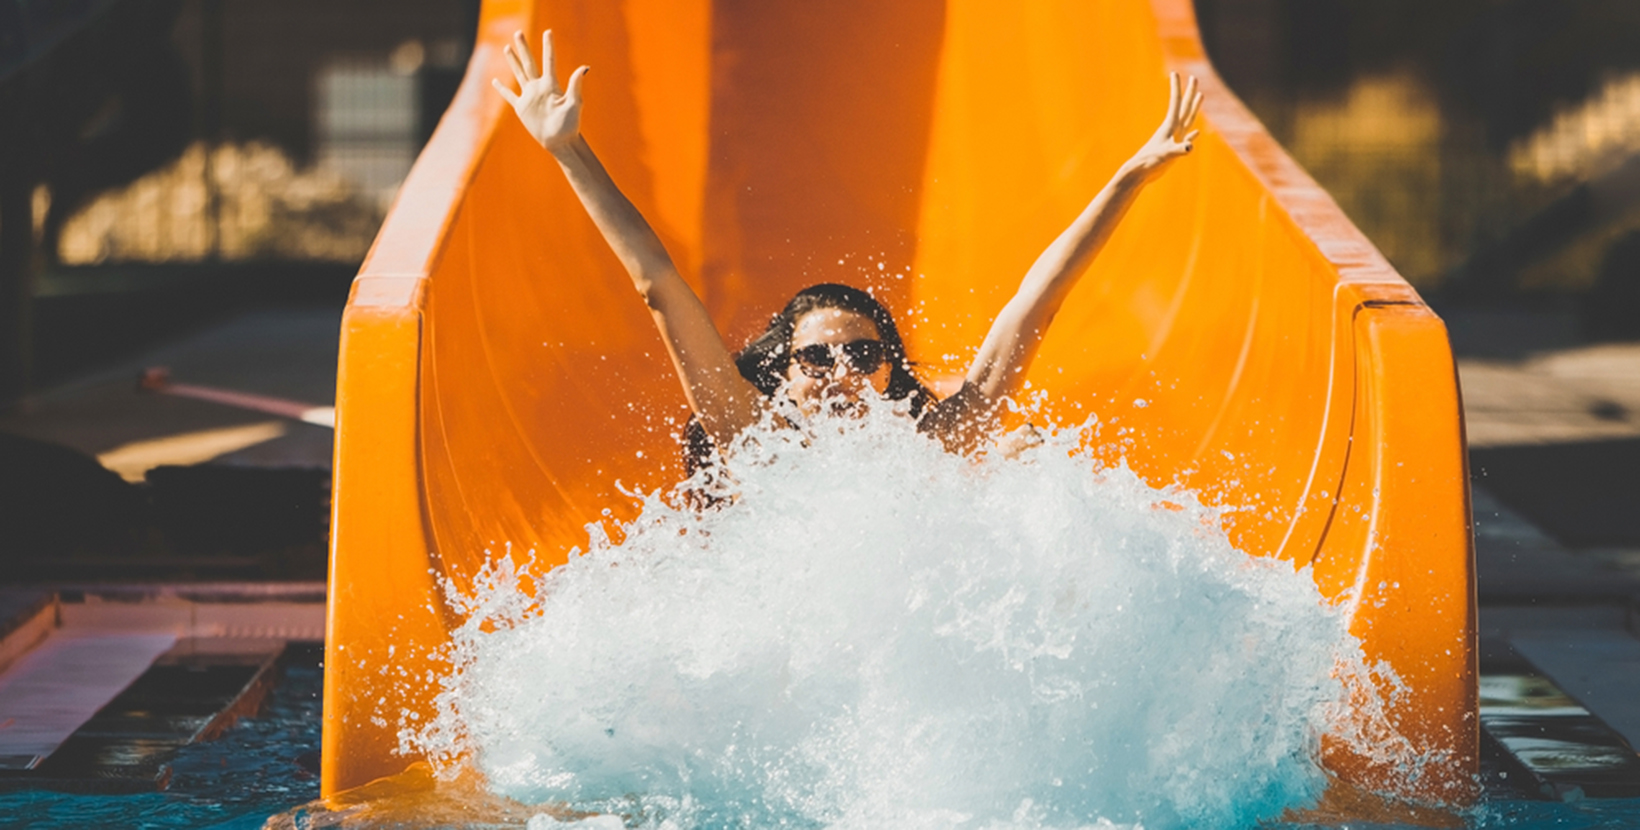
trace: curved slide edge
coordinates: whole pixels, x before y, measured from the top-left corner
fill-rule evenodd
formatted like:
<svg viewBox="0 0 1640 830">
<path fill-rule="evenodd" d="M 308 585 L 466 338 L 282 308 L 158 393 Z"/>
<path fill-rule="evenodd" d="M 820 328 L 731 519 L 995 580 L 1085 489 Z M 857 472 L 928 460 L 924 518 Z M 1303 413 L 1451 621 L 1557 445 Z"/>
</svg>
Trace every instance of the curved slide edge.
<svg viewBox="0 0 1640 830">
<path fill-rule="evenodd" d="M 1308 173 L 1289 156 L 1219 78 L 1201 44 L 1192 4 L 1184 0 L 1151 0 L 1171 68 L 1201 77 L 1207 97 L 1204 107 L 1216 133 L 1254 175 L 1284 215 L 1336 273 L 1334 324 L 1354 355 L 1342 388 L 1353 389 L 1347 445 L 1335 487 L 1313 494 L 1330 507 L 1326 527 L 1310 561 L 1322 592 L 1345 605 L 1370 659 L 1384 661 L 1396 676 L 1376 678 L 1380 699 L 1396 732 L 1370 757 L 1329 741 L 1323 752 L 1329 767 L 1347 782 L 1433 804 L 1469 804 L 1478 796 L 1479 751 L 1477 609 L 1467 455 L 1457 369 L 1444 324 Z M 1409 757 L 1422 762 L 1409 770 Z"/>
<path fill-rule="evenodd" d="M 342 320 L 338 373 L 322 739 L 321 791 L 329 795 L 405 770 L 414 760 L 397 754 L 400 711 L 429 711 L 435 687 L 429 674 L 445 668 L 429 650 L 447 639 L 451 623 L 430 558 L 430 535 L 425 524 L 419 449 L 421 364 L 428 281 L 464 193 L 501 114 L 489 96 L 488 79 L 507 73 L 500 47 L 514 31 L 531 25 L 528 3 L 486 1 L 481 17 L 480 35 L 461 86 L 402 188 L 354 283 Z"/>
</svg>

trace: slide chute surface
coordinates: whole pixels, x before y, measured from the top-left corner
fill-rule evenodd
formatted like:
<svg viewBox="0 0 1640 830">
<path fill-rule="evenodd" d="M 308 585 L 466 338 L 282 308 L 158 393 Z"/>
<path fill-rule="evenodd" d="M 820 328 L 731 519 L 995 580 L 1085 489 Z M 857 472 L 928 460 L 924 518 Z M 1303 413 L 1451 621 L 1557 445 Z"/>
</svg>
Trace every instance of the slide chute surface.
<svg viewBox="0 0 1640 830">
<path fill-rule="evenodd" d="M 682 473 L 674 435 L 687 409 L 649 314 L 550 159 L 524 132 L 488 80 L 510 77 L 500 50 L 514 30 L 555 29 L 560 71 L 590 63 L 584 132 L 623 188 L 652 222 L 731 342 L 744 342 L 799 288 L 820 281 L 864 282 L 900 314 L 911 357 L 947 392 L 998 310 L 1033 260 L 1159 122 L 1170 69 L 1201 77 L 1207 97 L 1196 151 L 1145 192 L 1061 312 L 1029 376 L 1058 415 L 1117 418 L 1126 440 L 1100 449 L 1158 485 L 1180 481 L 1211 503 L 1254 507 L 1225 514 L 1229 536 L 1241 549 L 1310 566 L 1324 594 L 1345 606 L 1370 658 L 1388 662 L 1406 688 L 1390 702 L 1402 748 L 1371 759 L 1327 743 L 1326 762 L 1343 780 L 1439 802 L 1466 799 L 1477 757 L 1473 565 L 1458 384 L 1444 326 L 1413 290 L 1227 90 L 1204 57 L 1189 0 L 1046 0 L 1024 3 L 925 0 L 737 3 L 708 0 L 486 0 L 476 49 L 461 89 L 407 181 L 355 283 L 342 328 L 322 772 L 326 795 L 399 772 L 416 759 L 396 753 L 402 712 L 429 713 L 441 665 L 433 655 L 456 623 L 440 584 L 465 585 L 490 553 L 535 549 L 543 567 L 561 562 L 593 520 L 631 518 L 634 507 L 616 484 L 655 490 Z M 1414 754 L 1443 760 L 1409 783 L 1393 769 Z"/>
</svg>

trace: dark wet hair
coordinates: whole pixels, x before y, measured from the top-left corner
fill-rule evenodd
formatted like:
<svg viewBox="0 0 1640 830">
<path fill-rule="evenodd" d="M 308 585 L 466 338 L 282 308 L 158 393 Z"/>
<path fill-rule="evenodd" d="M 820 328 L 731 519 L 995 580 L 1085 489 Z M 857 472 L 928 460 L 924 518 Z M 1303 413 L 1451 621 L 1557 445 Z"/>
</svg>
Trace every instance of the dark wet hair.
<svg viewBox="0 0 1640 830">
<path fill-rule="evenodd" d="M 820 283 L 799 291 L 771 321 L 766 330 L 747 344 L 734 358 L 740 374 L 767 396 L 774 396 L 786 381 L 791 360 L 790 345 L 798 320 L 810 312 L 822 309 L 837 309 L 857 313 L 873 320 L 891 373 L 883 396 L 891 400 L 909 400 L 911 416 L 919 417 L 936 396 L 912 374 L 898 330 L 890 311 L 866 291 L 837 283 Z M 710 464 L 713 453 L 712 443 L 698 419 L 692 416 L 684 428 L 684 450 L 687 471 L 691 474 Z"/>
<path fill-rule="evenodd" d="M 877 330 L 890 370 L 889 380 L 884 395 L 891 400 L 910 399 L 912 415 L 917 416 L 934 399 L 932 394 L 913 374 L 891 312 L 867 292 L 850 286 L 833 283 L 822 283 L 800 290 L 771 321 L 767 329 L 747 345 L 735 358 L 740 374 L 766 395 L 773 396 L 787 379 L 791 359 L 790 346 L 797 321 L 810 312 L 823 309 L 837 309 L 856 313 L 871 319 Z"/>
</svg>

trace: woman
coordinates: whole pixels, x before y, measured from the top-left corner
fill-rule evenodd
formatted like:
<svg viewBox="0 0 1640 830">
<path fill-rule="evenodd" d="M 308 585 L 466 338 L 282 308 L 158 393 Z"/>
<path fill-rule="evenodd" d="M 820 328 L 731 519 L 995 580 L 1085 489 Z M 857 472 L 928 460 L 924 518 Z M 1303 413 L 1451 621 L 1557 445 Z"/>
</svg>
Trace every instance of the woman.
<svg viewBox="0 0 1640 830">
<path fill-rule="evenodd" d="M 807 413 L 850 408 L 868 388 L 891 399 L 907 399 L 920 429 L 940 439 L 953 452 L 976 450 L 992 429 L 1003 400 L 1017 391 L 1049 325 L 1077 279 L 1102 247 L 1139 192 L 1173 160 L 1189 152 L 1197 132 L 1190 129 L 1202 101 L 1195 80 L 1170 76 L 1170 101 L 1161 126 L 1030 268 L 1017 292 L 997 316 L 958 392 L 938 402 L 911 374 L 891 315 L 864 291 L 827 283 L 801 291 L 763 334 L 735 358 L 646 220 L 619 190 L 579 132 L 583 82 L 590 67 L 580 66 L 560 90 L 554 66 L 551 31 L 542 35 L 544 72 L 538 69 L 521 31 L 504 51 L 520 90 L 492 81 L 533 137 L 554 156 L 581 202 L 648 305 L 677 371 L 690 407 L 711 446 L 730 447 L 737 434 L 758 421 L 782 394 Z"/>
</svg>

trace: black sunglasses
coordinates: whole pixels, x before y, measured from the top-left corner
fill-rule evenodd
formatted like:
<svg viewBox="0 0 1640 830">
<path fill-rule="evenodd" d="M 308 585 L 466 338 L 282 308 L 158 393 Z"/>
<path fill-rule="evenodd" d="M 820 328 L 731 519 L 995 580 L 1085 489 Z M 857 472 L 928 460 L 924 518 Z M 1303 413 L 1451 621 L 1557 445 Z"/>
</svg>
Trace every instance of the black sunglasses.
<svg viewBox="0 0 1640 830">
<path fill-rule="evenodd" d="M 801 371 L 810 378 L 820 379 L 829 376 L 836 366 L 836 353 L 839 349 L 852 370 L 860 374 L 869 375 L 878 371 L 885 359 L 885 349 L 881 341 L 872 339 L 859 339 L 839 345 L 813 344 L 793 350 L 792 356 Z"/>
</svg>

